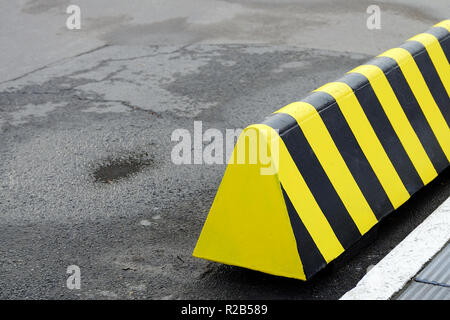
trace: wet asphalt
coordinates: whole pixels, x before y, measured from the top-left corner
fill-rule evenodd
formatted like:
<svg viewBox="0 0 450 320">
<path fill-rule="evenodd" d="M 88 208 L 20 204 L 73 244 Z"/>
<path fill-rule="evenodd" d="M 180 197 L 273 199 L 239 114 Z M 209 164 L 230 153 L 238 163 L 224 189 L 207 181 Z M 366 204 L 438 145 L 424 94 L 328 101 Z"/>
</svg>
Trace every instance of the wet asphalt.
<svg viewBox="0 0 450 320">
<path fill-rule="evenodd" d="M 182 30 L 172 29 L 179 24 L 168 16 L 166 23 L 141 26 L 124 26 L 123 30 L 96 35 L 84 34 L 86 47 L 66 52 L 56 51 L 50 46 L 34 52 L 39 59 L 23 58 L 18 51 L 16 60 L 9 44 L 1 57 L 3 74 L 0 87 L 0 299 L 337 299 L 356 284 L 369 267 L 381 259 L 450 195 L 450 174 L 449 169 L 387 218 L 357 246 L 308 282 L 282 278 L 193 258 L 191 254 L 224 172 L 226 165 L 174 165 L 171 160 L 171 152 L 176 143 L 170 140 L 175 129 L 185 129 L 193 133 L 193 121 L 202 121 L 203 129 L 216 128 L 222 132 L 260 122 L 272 112 L 289 103 L 300 99 L 322 84 L 336 79 L 394 43 L 399 43 L 439 18 L 437 9 L 421 12 L 415 6 L 402 11 L 399 4 L 389 6 L 387 18 L 400 22 L 395 34 L 379 34 L 363 45 L 364 31 L 353 38 L 345 36 L 347 28 L 365 19 L 346 22 L 345 8 L 341 8 L 342 19 L 324 10 L 327 3 L 311 7 L 313 14 L 298 38 L 277 38 L 299 22 L 292 15 L 280 30 L 271 25 L 287 12 L 298 10 L 297 5 L 288 4 L 275 8 L 269 3 L 257 4 L 247 0 L 244 11 L 235 4 L 223 4 L 222 17 L 212 16 L 206 23 L 193 13 Z M 41 2 L 27 3 L 19 16 L 29 15 L 40 19 L 62 8 Z M 309 32 L 320 34 L 322 26 L 316 22 L 328 15 L 333 18 L 334 31 L 327 35 L 337 44 L 307 36 Z M 69 290 L 66 286 L 68 265 L 78 265 L 81 270 L 81 290 Z M 87 20 L 100 31 L 109 20 Z M 266 22 L 271 26 L 269 34 L 261 35 L 258 28 Z M 238 35 L 234 29 L 246 27 L 247 33 Z M 116 17 L 122 26 L 127 17 Z M 356 12 L 361 8 L 347 4 Z M 0 40 L 8 39 L 0 31 Z M 235 16 L 230 23 L 227 14 Z M 219 33 L 223 38 L 210 38 Z M 56 41 L 49 33 L 49 42 Z"/>
</svg>

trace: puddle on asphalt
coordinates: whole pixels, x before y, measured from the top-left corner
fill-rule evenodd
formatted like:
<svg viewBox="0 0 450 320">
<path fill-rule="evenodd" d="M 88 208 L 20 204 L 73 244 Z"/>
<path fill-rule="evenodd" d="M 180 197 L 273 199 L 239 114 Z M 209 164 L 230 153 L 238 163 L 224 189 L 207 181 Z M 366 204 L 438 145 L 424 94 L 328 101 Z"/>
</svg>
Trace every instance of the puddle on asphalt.
<svg viewBox="0 0 450 320">
<path fill-rule="evenodd" d="M 141 154 L 133 154 L 126 157 L 116 158 L 110 158 L 103 161 L 103 164 L 96 168 L 93 173 L 93 176 L 96 182 L 108 183 L 112 183 L 130 176 L 141 171 L 146 167 L 152 166 L 155 162 L 148 155 L 148 153 Z"/>
</svg>

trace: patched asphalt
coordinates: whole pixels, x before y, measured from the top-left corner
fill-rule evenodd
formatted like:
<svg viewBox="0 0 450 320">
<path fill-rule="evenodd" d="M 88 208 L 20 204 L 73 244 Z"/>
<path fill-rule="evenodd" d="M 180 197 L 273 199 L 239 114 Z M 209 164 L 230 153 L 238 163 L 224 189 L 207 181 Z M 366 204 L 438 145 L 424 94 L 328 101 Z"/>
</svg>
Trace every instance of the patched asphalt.
<svg viewBox="0 0 450 320">
<path fill-rule="evenodd" d="M 258 121 L 287 103 L 298 100 L 315 88 L 368 60 L 371 56 L 287 46 L 245 45 L 160 46 L 123 47 L 108 46 L 40 70 L 20 79 L 0 84 L 0 211 L 2 215 L 0 222 L 0 298 L 163 299 L 203 298 L 214 299 L 280 298 L 285 299 L 336 299 L 356 284 L 370 266 L 382 258 L 450 194 L 449 171 L 445 173 L 382 223 L 377 234 L 373 233 L 360 248 L 326 269 L 307 283 L 196 259 L 190 256 L 225 169 L 225 165 L 174 165 L 171 161 L 171 150 L 176 143 L 171 141 L 172 130 L 183 128 L 193 133 L 193 120 L 203 121 L 203 130 L 214 128 L 221 130 L 239 128 Z M 77 264 L 81 269 L 81 290 L 66 289 L 66 267 Z"/>
<path fill-rule="evenodd" d="M 80 0 L 82 30 L 68 30 L 65 26 L 67 1 L 19 0 L 1 3 L 0 61 L 0 299 L 77 299 L 337 299 L 356 284 L 369 267 L 381 259 L 450 195 L 450 174 L 448 170 L 387 218 L 355 248 L 306 283 L 192 258 L 192 252 L 224 172 L 225 165 L 173 165 L 171 133 L 178 128 L 193 132 L 194 121 L 202 121 L 203 129 L 216 128 L 222 132 L 260 122 L 272 112 L 289 103 L 300 99 L 319 86 L 341 77 L 344 73 L 449 16 L 448 1 L 400 0 L 380 1 L 381 30 L 369 30 L 366 26 L 367 8 L 374 1 L 294 0 L 168 0 L 157 2 L 137 0 L 131 5 L 119 0 Z M 77 264 L 81 269 L 81 290 L 68 290 L 66 268 Z"/>
</svg>

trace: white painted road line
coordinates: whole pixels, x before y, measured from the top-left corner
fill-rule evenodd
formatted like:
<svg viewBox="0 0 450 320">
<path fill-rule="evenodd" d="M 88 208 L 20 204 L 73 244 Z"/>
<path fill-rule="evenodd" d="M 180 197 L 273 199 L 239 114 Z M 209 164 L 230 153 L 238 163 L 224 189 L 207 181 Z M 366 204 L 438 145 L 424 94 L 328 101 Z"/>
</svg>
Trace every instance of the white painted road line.
<svg viewBox="0 0 450 320">
<path fill-rule="evenodd" d="M 413 231 L 398 245 L 377 264 L 358 282 L 357 286 L 342 296 L 339 300 L 385 300 L 389 299 L 397 292 L 413 277 L 418 273 L 421 269 L 450 239 L 450 198 L 449 198 L 437 209 L 421 224 Z"/>
</svg>

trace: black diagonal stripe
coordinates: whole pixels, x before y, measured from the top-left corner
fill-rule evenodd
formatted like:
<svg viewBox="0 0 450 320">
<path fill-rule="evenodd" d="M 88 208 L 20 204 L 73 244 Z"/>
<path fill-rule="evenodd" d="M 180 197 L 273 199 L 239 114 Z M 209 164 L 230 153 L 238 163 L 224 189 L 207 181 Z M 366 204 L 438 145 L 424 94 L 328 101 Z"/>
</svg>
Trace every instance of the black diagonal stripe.
<svg viewBox="0 0 450 320">
<path fill-rule="evenodd" d="M 447 36 L 449 35 L 449 31 L 446 28 L 437 26 L 438 27 L 433 27 L 427 30 L 426 33 L 428 33 L 434 35 L 439 41 L 443 39 Z"/>
<path fill-rule="evenodd" d="M 317 158 L 298 124 L 294 118 L 287 114 L 282 113 L 278 113 L 267 119 L 264 123 L 279 131 L 280 135 L 299 171 L 303 177 L 307 185 L 341 244 L 346 250 L 362 236 L 338 195 Z"/>
<path fill-rule="evenodd" d="M 420 42 L 414 41 L 409 41 L 400 47 L 408 50 L 413 57 L 434 99 L 446 121 L 450 127 L 450 101 L 449 97 L 432 61 L 426 49 Z"/>
<path fill-rule="evenodd" d="M 338 106 L 332 96 L 324 92 L 319 91 L 312 94 L 302 101 L 312 104 L 316 109 L 321 110 L 320 115 L 332 138 L 365 198 L 377 218 L 380 219 L 392 211 L 393 207 L 387 195 L 357 141 Z M 321 103 L 326 100 L 332 101 L 331 106 L 321 109 Z"/>
<path fill-rule="evenodd" d="M 316 245 L 311 236 L 298 215 L 282 185 L 281 187 L 282 191 L 285 201 L 287 210 L 290 220 L 292 228 L 297 245 L 297 249 L 303 266 L 303 270 L 305 274 L 307 280 L 309 279 L 316 273 L 326 265 L 326 262 Z"/>
<path fill-rule="evenodd" d="M 346 75 L 338 81 L 344 82 L 352 88 L 359 103 L 363 109 L 376 134 L 399 176 L 410 195 L 419 190 L 423 185 L 422 181 L 391 124 L 382 107 L 369 81 L 364 75 L 356 73 L 351 73 Z"/>
<path fill-rule="evenodd" d="M 450 34 L 447 29 L 446 29 L 442 27 L 434 27 L 425 32 L 433 35 L 434 36 L 440 41 L 440 44 L 448 61 L 450 62 Z"/>
<path fill-rule="evenodd" d="M 390 85 L 394 92 L 407 117 L 432 163 L 438 173 L 442 172 L 448 165 L 448 161 L 422 111 L 401 70 L 398 66 L 395 60 L 389 57 L 378 57 L 368 62 L 368 64 L 375 65 L 381 68 L 384 72 Z"/>
</svg>

